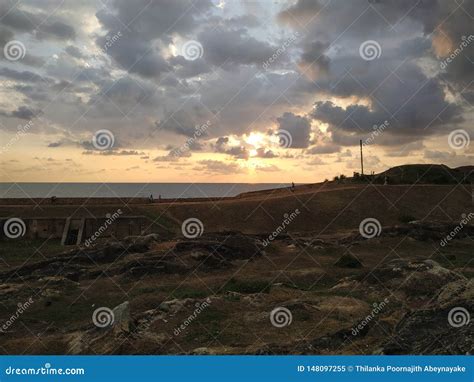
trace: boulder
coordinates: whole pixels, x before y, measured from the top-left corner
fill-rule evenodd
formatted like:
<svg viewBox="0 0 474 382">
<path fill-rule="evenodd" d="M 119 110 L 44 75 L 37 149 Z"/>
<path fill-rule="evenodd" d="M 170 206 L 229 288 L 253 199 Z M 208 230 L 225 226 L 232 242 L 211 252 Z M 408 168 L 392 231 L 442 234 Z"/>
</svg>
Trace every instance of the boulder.
<svg viewBox="0 0 474 382">
<path fill-rule="evenodd" d="M 338 259 L 334 265 L 337 267 L 346 268 L 360 268 L 363 266 L 362 264 L 356 257 L 349 253 L 345 253 L 347 254 L 344 254 Z"/>
<path fill-rule="evenodd" d="M 122 332 L 128 333 L 130 330 L 130 308 L 129 303 L 130 302 L 126 301 L 121 304 L 117 306 L 113 310 L 113 315 L 114 319 L 113 324 L 113 328 L 114 332 L 118 334 Z"/>
</svg>

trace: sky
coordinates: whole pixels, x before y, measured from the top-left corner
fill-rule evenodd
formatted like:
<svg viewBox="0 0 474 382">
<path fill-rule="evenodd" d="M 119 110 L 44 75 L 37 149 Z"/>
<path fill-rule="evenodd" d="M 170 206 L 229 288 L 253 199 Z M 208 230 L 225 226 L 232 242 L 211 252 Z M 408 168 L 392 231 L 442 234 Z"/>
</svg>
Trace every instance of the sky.
<svg viewBox="0 0 474 382">
<path fill-rule="evenodd" d="M 80 0 L 5 0 L 0 3 L 0 182 L 194 182 L 309 183 L 360 170 L 359 141 L 363 141 L 365 173 L 380 172 L 390 167 L 410 163 L 442 163 L 452 167 L 473 164 L 474 150 L 470 140 L 474 133 L 473 121 L 474 81 L 474 1 L 426 0 L 299 0 L 295 1 L 183 0 Z"/>
</svg>

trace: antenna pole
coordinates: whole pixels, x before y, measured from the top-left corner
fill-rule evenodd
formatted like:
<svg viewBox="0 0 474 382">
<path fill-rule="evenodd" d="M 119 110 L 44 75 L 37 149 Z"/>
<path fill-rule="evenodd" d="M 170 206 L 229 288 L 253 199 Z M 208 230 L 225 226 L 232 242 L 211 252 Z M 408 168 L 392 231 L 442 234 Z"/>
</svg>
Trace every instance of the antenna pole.
<svg viewBox="0 0 474 382">
<path fill-rule="evenodd" d="M 362 140 L 360 140 L 360 150 L 361 166 L 361 175 L 364 175 L 363 157 L 363 147 Z"/>
</svg>

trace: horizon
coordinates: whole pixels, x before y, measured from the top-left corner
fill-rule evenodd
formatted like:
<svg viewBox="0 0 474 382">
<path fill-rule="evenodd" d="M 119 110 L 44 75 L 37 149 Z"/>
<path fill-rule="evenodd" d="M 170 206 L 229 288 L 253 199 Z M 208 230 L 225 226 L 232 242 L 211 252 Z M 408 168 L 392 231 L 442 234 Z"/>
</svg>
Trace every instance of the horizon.
<svg viewBox="0 0 474 382">
<path fill-rule="evenodd" d="M 359 141 L 363 141 L 365 173 L 378 172 L 409 162 L 422 164 L 443 163 L 452 168 L 473 163 L 474 149 L 470 142 L 473 131 L 473 35 L 468 33 L 472 8 L 446 2 L 438 4 L 396 4 L 361 0 L 339 6 L 337 1 L 276 1 L 271 3 L 210 1 L 197 2 L 138 1 L 133 8 L 125 1 L 66 3 L 10 0 L 0 6 L 0 44 L 3 52 L 0 62 L 0 153 L 0 181 L 6 183 L 44 182 L 91 183 L 187 183 L 265 183 L 313 183 L 360 171 Z"/>
</svg>

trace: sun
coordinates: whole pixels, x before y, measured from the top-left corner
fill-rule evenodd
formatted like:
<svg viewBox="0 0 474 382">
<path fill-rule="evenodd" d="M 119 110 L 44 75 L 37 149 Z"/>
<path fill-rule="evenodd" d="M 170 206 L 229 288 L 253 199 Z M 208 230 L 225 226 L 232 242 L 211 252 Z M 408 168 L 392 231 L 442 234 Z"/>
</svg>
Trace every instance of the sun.
<svg viewBox="0 0 474 382">
<path fill-rule="evenodd" d="M 250 134 L 245 136 L 244 138 L 245 142 L 257 148 L 257 147 L 261 147 L 264 143 L 265 139 L 263 134 L 255 132 L 251 132 Z"/>
</svg>

